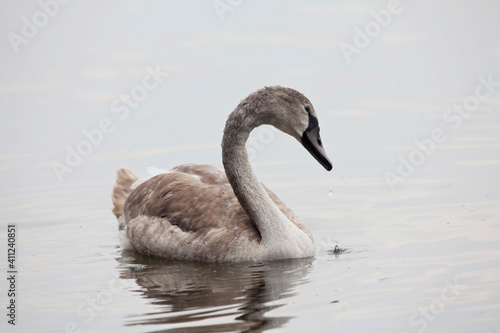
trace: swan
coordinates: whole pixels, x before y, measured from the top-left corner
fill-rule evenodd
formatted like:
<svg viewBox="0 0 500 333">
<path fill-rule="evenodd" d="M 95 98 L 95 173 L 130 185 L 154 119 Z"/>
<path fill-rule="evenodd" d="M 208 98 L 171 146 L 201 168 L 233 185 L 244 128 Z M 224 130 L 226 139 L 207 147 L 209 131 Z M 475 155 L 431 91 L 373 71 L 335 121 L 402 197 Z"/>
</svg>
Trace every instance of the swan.
<svg viewBox="0 0 500 333">
<path fill-rule="evenodd" d="M 211 165 L 185 164 L 153 177 L 139 185 L 140 179 L 127 168 L 119 168 L 113 190 L 113 211 L 118 219 L 119 228 L 130 247 L 145 255 L 181 260 L 234 263 L 309 257 L 314 256 L 314 243 L 312 235 L 304 223 L 271 191 L 257 179 L 250 164 L 245 145 L 251 131 L 260 125 L 269 124 L 297 139 L 326 170 L 331 171 L 332 165 L 325 152 L 321 141 L 318 119 L 311 103 L 303 94 L 293 89 L 280 86 L 272 86 L 257 90 L 241 101 L 227 119 L 222 140 L 222 157 L 224 170 Z"/>
</svg>

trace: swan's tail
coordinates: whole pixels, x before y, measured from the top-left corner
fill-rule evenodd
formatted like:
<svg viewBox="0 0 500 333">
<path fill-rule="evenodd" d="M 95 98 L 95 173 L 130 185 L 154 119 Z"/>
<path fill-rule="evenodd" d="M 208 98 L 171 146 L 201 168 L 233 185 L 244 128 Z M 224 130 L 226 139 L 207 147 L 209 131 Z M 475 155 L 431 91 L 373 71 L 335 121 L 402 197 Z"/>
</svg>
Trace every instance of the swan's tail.
<svg viewBox="0 0 500 333">
<path fill-rule="evenodd" d="M 112 195 L 113 199 L 113 212 L 118 219 L 119 217 L 119 222 L 124 219 L 120 219 L 124 212 L 124 205 L 126 200 L 132 191 L 131 186 L 138 178 L 133 172 L 126 168 L 122 167 L 117 171 L 117 177 L 115 181 Z M 122 227 L 120 224 L 120 230 Z"/>
</svg>

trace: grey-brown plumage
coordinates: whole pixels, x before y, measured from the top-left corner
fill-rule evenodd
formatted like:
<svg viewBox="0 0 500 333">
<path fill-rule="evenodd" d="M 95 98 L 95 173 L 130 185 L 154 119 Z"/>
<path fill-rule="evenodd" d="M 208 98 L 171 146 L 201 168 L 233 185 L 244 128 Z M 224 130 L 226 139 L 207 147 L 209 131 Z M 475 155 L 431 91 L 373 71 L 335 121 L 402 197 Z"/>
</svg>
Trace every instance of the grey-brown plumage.
<svg viewBox="0 0 500 333">
<path fill-rule="evenodd" d="M 119 225 L 134 248 L 143 254 L 175 259 L 220 262 L 257 261 L 312 256 L 314 252 L 312 235 L 302 221 L 273 193 L 257 180 L 248 160 L 245 143 L 251 130 L 263 124 L 270 124 L 298 139 L 327 169 L 331 168 L 319 138 L 319 128 L 314 142 L 310 144 L 310 122 L 317 117 L 311 104 L 303 95 L 293 89 L 280 87 L 267 87 L 252 94 L 240 103 L 227 120 L 222 143 L 224 170 L 208 165 L 187 164 L 176 167 L 168 172 L 154 177 L 134 188 L 137 177 L 126 168 L 119 169 L 113 193 L 114 211 L 119 220 Z M 311 149 L 303 141 L 309 142 Z"/>
</svg>

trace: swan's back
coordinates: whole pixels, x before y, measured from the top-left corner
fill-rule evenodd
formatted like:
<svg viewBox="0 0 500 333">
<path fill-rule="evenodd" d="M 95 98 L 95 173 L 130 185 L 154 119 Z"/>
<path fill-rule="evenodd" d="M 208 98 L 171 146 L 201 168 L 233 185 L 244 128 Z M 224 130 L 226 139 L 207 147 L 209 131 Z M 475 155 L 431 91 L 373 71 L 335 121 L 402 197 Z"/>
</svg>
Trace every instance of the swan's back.
<svg viewBox="0 0 500 333">
<path fill-rule="evenodd" d="M 117 215 L 126 227 L 127 235 L 136 250 L 145 254 L 168 258 L 207 261 L 232 261 L 236 258 L 240 261 L 252 261 L 259 256 L 261 235 L 237 199 L 223 170 L 211 165 L 186 164 L 177 167 L 166 173 L 158 175 L 144 182 L 131 192 L 124 204 L 122 215 L 119 211 L 119 202 L 113 211 L 118 211 Z M 273 192 L 266 188 L 267 193 L 289 220 L 306 233 L 310 235 L 306 226 Z M 121 168 L 115 183 L 115 192 L 124 193 L 123 187 L 116 184 L 131 183 L 120 179 L 124 177 L 132 178 L 129 169 Z"/>
</svg>

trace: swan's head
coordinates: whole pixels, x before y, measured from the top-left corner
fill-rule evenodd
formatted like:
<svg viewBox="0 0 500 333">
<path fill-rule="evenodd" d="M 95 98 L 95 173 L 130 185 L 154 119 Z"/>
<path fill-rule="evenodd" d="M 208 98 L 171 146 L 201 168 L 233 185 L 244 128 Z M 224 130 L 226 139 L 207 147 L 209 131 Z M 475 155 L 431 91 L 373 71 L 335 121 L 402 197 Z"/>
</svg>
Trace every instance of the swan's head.
<svg viewBox="0 0 500 333">
<path fill-rule="evenodd" d="M 245 106 L 254 110 L 255 114 L 255 126 L 266 124 L 272 125 L 282 131 L 297 139 L 324 168 L 329 171 L 332 169 L 332 164 L 328 158 L 322 144 L 318 119 L 312 103 L 302 94 L 294 89 L 277 86 L 266 87 L 257 91 L 246 98 L 241 104 L 246 104 Z"/>
</svg>

